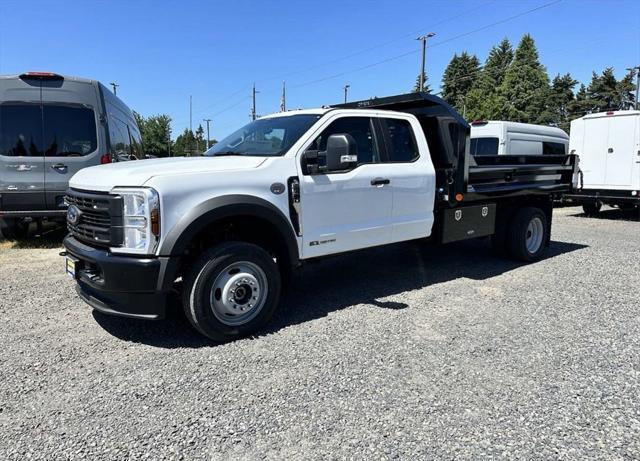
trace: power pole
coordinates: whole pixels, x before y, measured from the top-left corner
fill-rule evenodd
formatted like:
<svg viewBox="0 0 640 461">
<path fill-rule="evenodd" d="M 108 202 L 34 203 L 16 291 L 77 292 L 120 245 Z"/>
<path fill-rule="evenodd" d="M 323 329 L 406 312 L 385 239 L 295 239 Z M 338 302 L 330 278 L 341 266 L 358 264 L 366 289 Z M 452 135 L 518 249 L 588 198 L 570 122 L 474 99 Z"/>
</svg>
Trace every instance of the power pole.
<svg viewBox="0 0 640 461">
<path fill-rule="evenodd" d="M 257 117 L 256 112 L 256 94 L 260 92 L 256 91 L 255 82 L 254 82 L 252 90 L 252 106 L 251 117 L 252 121 L 256 120 Z"/>
<path fill-rule="evenodd" d="M 344 93 L 344 102 L 345 104 L 347 103 L 348 89 L 351 87 L 349 86 L 351 85 L 347 84 L 343 87 Z"/>
<path fill-rule="evenodd" d="M 190 131 L 192 131 L 192 95 L 190 95 L 189 102 L 190 121 L 190 125 L 189 126 Z"/>
<path fill-rule="evenodd" d="M 112 86 L 114 95 L 117 95 L 117 87 L 121 86 L 115 82 L 111 82 L 110 85 Z"/>
<path fill-rule="evenodd" d="M 281 97 L 280 110 L 281 112 L 285 112 L 286 110 L 286 94 L 285 81 L 283 81 L 282 84 L 282 93 Z"/>
<path fill-rule="evenodd" d="M 206 122 L 207 130 L 207 138 L 206 145 L 208 150 L 210 146 L 209 143 L 210 138 L 209 131 L 210 125 L 209 125 L 212 120 L 210 119 L 204 119 L 202 120 Z"/>
<path fill-rule="evenodd" d="M 636 110 L 640 110 L 640 105 L 638 100 L 639 96 L 640 82 L 640 65 L 631 68 L 627 68 L 627 70 L 631 72 L 633 77 L 634 72 L 636 76 L 636 85 L 635 102 L 634 106 Z"/>
<path fill-rule="evenodd" d="M 426 57 L 427 39 L 432 37 L 436 35 L 434 32 L 430 32 L 425 35 L 420 36 L 415 39 L 422 41 L 422 54 L 421 69 L 419 75 L 419 91 L 423 92 L 426 74 Z"/>
</svg>

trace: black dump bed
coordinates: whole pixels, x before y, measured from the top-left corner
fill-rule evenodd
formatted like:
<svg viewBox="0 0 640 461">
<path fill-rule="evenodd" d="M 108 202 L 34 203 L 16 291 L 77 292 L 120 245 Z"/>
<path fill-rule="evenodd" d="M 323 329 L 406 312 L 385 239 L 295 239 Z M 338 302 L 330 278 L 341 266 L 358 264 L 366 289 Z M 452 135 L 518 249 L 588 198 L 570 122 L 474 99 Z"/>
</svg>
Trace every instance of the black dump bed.
<svg viewBox="0 0 640 461">
<path fill-rule="evenodd" d="M 359 101 L 333 106 L 339 108 L 375 108 L 409 113 L 417 117 L 425 134 L 436 173 L 436 184 L 439 194 L 436 207 L 453 207 L 462 199 L 466 203 L 483 200 L 528 194 L 544 194 L 565 193 L 571 191 L 573 176 L 578 170 L 576 155 L 553 156 L 549 155 L 522 156 L 508 155 L 473 157 L 469 152 L 470 126 L 455 109 L 439 97 L 424 93 L 411 93 L 402 95 Z"/>
</svg>

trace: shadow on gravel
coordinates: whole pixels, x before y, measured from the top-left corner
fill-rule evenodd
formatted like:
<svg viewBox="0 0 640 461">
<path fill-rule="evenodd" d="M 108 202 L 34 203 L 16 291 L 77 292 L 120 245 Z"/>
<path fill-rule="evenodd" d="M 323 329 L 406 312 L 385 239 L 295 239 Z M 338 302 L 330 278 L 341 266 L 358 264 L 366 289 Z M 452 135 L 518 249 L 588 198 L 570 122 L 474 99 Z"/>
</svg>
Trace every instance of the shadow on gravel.
<svg viewBox="0 0 640 461">
<path fill-rule="evenodd" d="M 640 222 L 640 208 L 632 209 L 607 208 L 601 210 L 598 214 L 593 216 L 589 216 L 582 212 L 577 213 L 569 216 L 578 217 L 583 217 L 596 219 L 617 220 L 636 222 Z"/>
<path fill-rule="evenodd" d="M 397 294 L 461 278 L 485 280 L 518 268 L 524 264 L 494 256 L 487 240 L 454 243 L 444 246 L 433 246 L 412 242 L 357 252 L 349 255 L 332 257 L 306 266 L 299 279 L 284 297 L 280 308 L 269 325 L 258 336 L 273 333 L 283 328 L 313 320 L 356 304 L 365 304 L 375 309 L 400 310 L 409 307 L 405 303 L 383 299 Z M 205 339 L 193 329 L 185 318 L 177 297 L 171 303 L 173 309 L 168 320 L 157 322 L 139 321 L 108 316 L 94 312 L 95 320 L 109 333 L 121 339 L 164 348 L 211 346 L 215 344 Z M 586 248 L 585 245 L 563 242 L 552 242 L 546 254 L 545 259 Z"/>
<path fill-rule="evenodd" d="M 45 249 L 62 247 L 62 242 L 66 234 L 66 228 L 58 224 L 49 222 L 43 224 L 42 229 L 36 229 L 35 224 L 31 224 L 28 238 L 12 241 L 8 241 L 0 237 L 0 249 Z"/>
</svg>

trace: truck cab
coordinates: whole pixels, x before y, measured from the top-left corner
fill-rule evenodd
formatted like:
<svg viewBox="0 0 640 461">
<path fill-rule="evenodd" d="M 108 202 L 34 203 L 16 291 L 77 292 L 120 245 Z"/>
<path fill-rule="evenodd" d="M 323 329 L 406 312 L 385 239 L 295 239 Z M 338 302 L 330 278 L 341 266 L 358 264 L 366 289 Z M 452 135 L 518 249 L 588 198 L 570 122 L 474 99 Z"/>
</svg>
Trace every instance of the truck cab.
<svg viewBox="0 0 640 461">
<path fill-rule="evenodd" d="M 540 258 L 549 241 L 551 222 L 551 193 L 571 188 L 576 166 L 572 156 L 560 156 L 522 166 L 523 159 L 504 158 L 479 164 L 468 155 L 469 126 L 447 103 L 431 95 L 411 94 L 324 108 L 280 113 L 258 119 L 223 139 L 199 158 L 156 159 L 130 164 L 114 164 L 85 169 L 72 178 L 67 199 L 69 236 L 65 240 L 66 272 L 76 280 L 79 295 L 94 308 L 110 314 L 149 319 L 163 318 L 166 310 L 166 295 L 181 278 L 183 309 L 194 327 L 212 340 L 225 341 L 250 334 L 265 324 L 277 306 L 282 288 L 301 265 L 313 259 L 397 242 L 420 239 L 439 243 L 496 235 L 496 246 L 517 258 L 530 261 Z"/>
</svg>

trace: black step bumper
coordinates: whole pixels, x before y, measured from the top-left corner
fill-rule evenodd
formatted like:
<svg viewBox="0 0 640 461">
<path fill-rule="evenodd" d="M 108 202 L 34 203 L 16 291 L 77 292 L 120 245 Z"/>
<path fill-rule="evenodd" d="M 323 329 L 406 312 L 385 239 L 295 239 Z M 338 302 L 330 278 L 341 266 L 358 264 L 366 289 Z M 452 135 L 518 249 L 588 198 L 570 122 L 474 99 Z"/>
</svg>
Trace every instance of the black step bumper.
<svg viewBox="0 0 640 461">
<path fill-rule="evenodd" d="M 106 314 L 145 319 L 162 319 L 166 314 L 166 305 L 167 295 L 175 278 L 177 259 L 166 257 L 135 257 L 114 254 L 105 249 L 100 249 L 89 246 L 68 235 L 64 240 L 66 254 L 77 259 L 76 268 L 77 291 L 81 298 L 95 309 Z"/>
</svg>

